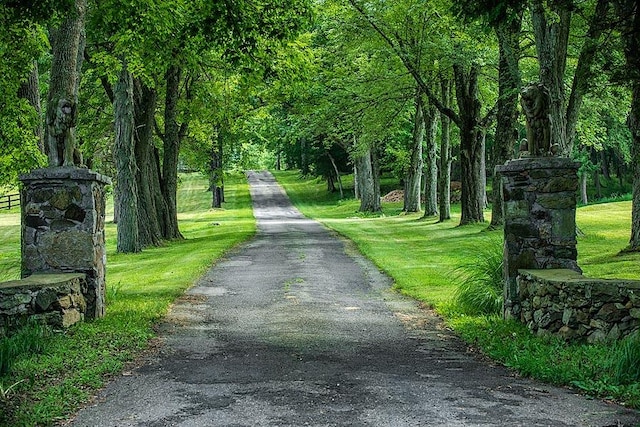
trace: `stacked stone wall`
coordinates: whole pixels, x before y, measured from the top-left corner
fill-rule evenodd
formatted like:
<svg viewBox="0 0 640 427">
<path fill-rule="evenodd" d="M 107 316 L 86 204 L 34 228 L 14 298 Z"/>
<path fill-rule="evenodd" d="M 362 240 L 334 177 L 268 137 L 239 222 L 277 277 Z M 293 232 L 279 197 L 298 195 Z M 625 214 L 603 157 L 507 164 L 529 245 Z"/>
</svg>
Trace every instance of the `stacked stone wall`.
<svg viewBox="0 0 640 427">
<path fill-rule="evenodd" d="M 520 270 L 517 280 L 521 310 L 519 319 L 537 334 L 555 334 L 569 340 L 584 340 L 591 342 L 620 339 L 640 330 L 640 281 L 616 279 L 595 279 L 587 278 L 572 270 L 564 269 L 549 269 L 545 270 Z"/>
<path fill-rule="evenodd" d="M 549 157 L 532 157 L 508 161 L 505 165 L 496 167 L 496 171 L 501 175 L 505 223 L 504 230 L 504 261 L 505 275 L 504 314 L 505 318 L 519 318 L 521 309 L 516 281 L 519 269 L 554 269 L 563 268 L 580 271 L 577 263 L 575 211 L 576 207 L 576 191 L 578 184 L 577 172 L 579 164 L 567 158 Z"/>
<path fill-rule="evenodd" d="M 106 259 L 104 227 L 105 219 L 105 185 L 110 183 L 109 178 L 85 168 L 69 167 L 57 167 L 36 170 L 21 177 L 24 187 L 22 195 L 22 277 L 24 278 L 36 273 L 67 273 L 78 272 L 86 275 L 86 282 L 82 291 L 87 305 L 86 317 L 90 319 L 102 317 L 104 313 L 105 271 Z"/>
<path fill-rule="evenodd" d="M 0 283 L 0 337 L 6 336 L 31 319 L 46 323 L 55 328 L 66 328 L 84 319 L 87 307 L 82 291 L 86 286 L 86 278 L 84 274 L 69 274 L 34 274 L 25 279 Z"/>
</svg>

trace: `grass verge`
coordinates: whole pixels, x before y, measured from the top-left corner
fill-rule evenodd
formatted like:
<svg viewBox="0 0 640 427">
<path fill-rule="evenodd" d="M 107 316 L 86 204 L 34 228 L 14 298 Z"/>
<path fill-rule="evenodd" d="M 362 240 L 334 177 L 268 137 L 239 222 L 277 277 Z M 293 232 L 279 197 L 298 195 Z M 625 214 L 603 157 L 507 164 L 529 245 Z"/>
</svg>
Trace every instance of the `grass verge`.
<svg viewBox="0 0 640 427">
<path fill-rule="evenodd" d="M 436 218 L 423 219 L 419 214 L 401 214 L 401 204 L 383 204 L 383 213 L 375 217 L 357 214 L 358 202 L 352 198 L 340 200 L 337 195 L 327 193 L 323 182 L 313 179 L 300 179 L 297 172 L 288 171 L 274 173 L 296 206 L 306 215 L 318 220 L 356 243 L 361 252 L 394 279 L 396 290 L 433 306 L 457 332 L 462 338 L 478 347 L 486 354 L 525 375 L 556 384 L 576 387 L 588 394 L 605 398 L 611 398 L 640 409 L 640 383 L 636 381 L 622 383 L 615 367 L 637 347 L 627 342 L 595 345 L 568 344 L 557 339 L 534 336 L 522 325 L 487 316 L 462 316 L 453 301 L 456 289 L 455 272 L 462 266 L 476 263 L 478 254 L 489 249 L 502 235 L 501 231 L 486 232 L 487 223 L 459 227 L 459 206 L 452 206 L 452 221 L 439 223 Z M 618 254 L 627 244 L 630 233 L 631 209 L 629 201 L 581 207 L 577 213 L 577 224 L 583 234 L 578 241 L 579 263 L 586 275 L 594 277 L 614 277 L 640 279 L 640 254 Z M 640 353 L 629 355 L 640 365 Z"/>
<path fill-rule="evenodd" d="M 61 333 L 56 333 L 46 341 L 41 353 L 24 355 L 13 361 L 11 373 L 0 377 L 0 390 L 9 390 L 0 402 L 0 425 L 22 426 L 51 425 L 72 413 L 112 376 L 118 374 L 128 362 L 134 360 L 149 344 L 154 335 L 154 326 L 166 312 L 170 304 L 200 277 L 212 263 L 231 248 L 254 234 L 255 229 L 247 183 L 242 174 L 228 177 L 225 187 L 226 202 L 223 209 L 210 209 L 210 193 L 206 193 L 207 179 L 197 174 L 182 175 L 178 199 L 180 228 L 186 239 L 167 243 L 161 247 L 147 249 L 137 254 L 115 254 L 115 225 L 109 222 L 106 229 L 108 258 L 107 269 L 107 315 L 101 319 L 79 325 Z M 0 272 L 1 280 L 15 278 L 17 271 L 13 264 L 19 264 L 19 220 L 13 215 L 0 215 L 0 235 L 9 237 L 0 241 Z"/>
</svg>

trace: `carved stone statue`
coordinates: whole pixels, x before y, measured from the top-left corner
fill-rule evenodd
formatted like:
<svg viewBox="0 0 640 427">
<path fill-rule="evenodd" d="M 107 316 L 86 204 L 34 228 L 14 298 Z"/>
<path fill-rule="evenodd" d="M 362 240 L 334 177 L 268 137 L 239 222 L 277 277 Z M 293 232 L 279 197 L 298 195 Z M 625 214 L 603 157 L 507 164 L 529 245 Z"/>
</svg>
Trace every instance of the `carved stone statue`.
<svg viewBox="0 0 640 427">
<path fill-rule="evenodd" d="M 76 112 L 74 103 L 65 99 L 60 99 L 56 105 L 55 114 L 53 117 L 53 121 L 49 123 L 48 152 L 50 166 L 70 166 L 76 164 L 74 157 L 77 151 L 75 144 L 75 136 L 72 129 L 75 125 L 75 120 Z"/>
<path fill-rule="evenodd" d="M 527 138 L 528 155 L 533 156 L 549 156 L 555 154 L 551 142 L 551 117 L 549 112 L 550 104 L 550 95 L 548 90 L 542 83 L 536 83 L 526 86 L 521 93 L 521 105 L 526 118 Z"/>
</svg>

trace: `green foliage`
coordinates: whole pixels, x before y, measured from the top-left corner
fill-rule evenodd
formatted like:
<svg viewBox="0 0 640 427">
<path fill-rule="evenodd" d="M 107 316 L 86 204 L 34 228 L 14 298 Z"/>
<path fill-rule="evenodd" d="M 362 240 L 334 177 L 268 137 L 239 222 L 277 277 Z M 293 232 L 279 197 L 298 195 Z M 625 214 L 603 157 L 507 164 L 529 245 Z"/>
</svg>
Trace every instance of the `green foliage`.
<svg viewBox="0 0 640 427">
<path fill-rule="evenodd" d="M 0 5 L 0 63 L 2 63 L 2 73 L 0 77 L 0 93 L 2 97 L 0 104 L 0 169 L 0 186 L 8 184 L 15 184 L 19 174 L 44 164 L 44 156 L 38 151 L 37 142 L 34 131 L 40 118 L 26 100 L 18 97 L 18 91 L 22 82 L 26 81 L 34 66 L 34 62 L 44 50 L 47 43 L 43 28 L 27 20 L 16 20 L 8 10 L 6 6 Z"/>
<path fill-rule="evenodd" d="M 613 373 L 613 377 L 618 384 L 627 385 L 635 383 L 640 383 L 640 334 L 636 333 L 617 344 L 617 356 L 612 363 Z"/>
<path fill-rule="evenodd" d="M 457 305 L 461 313 L 474 316 L 481 315 L 497 315 L 501 313 L 503 301 L 503 248 L 502 239 L 492 238 L 480 244 L 474 259 L 461 265 L 453 271 L 453 275 L 459 284 L 453 296 L 454 301 Z"/>
<path fill-rule="evenodd" d="M 47 326 L 35 321 L 30 321 L 11 336 L 0 339 L 0 377 L 8 374 L 17 359 L 22 356 L 30 354 L 38 354 L 42 352 L 46 345 L 46 341 L 50 336 L 50 330 Z"/>
</svg>

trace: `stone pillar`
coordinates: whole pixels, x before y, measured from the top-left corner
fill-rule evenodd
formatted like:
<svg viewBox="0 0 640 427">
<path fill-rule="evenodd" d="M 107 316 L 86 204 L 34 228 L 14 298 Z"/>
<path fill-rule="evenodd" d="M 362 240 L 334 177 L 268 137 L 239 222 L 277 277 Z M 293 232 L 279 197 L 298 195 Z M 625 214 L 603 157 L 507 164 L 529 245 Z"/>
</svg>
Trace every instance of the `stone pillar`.
<svg viewBox="0 0 640 427">
<path fill-rule="evenodd" d="M 553 157 L 532 157 L 508 161 L 504 166 L 497 166 L 496 170 L 501 176 L 504 204 L 503 209 L 505 221 L 504 234 L 504 317 L 520 319 L 521 308 L 516 280 L 519 269 L 541 269 L 564 268 L 582 272 L 577 263 L 575 212 L 576 214 L 576 191 L 578 187 L 577 171 L 580 164 L 567 158 Z"/>
<path fill-rule="evenodd" d="M 22 191 L 22 215 L 21 219 L 22 239 L 22 278 L 27 277 L 35 273 L 85 273 L 87 282 L 82 291 L 87 304 L 86 317 L 90 319 L 104 316 L 105 272 L 106 258 L 104 226 L 105 222 L 105 197 L 104 186 L 111 183 L 109 178 L 85 168 L 69 167 L 54 167 L 36 170 L 20 177 L 24 187 Z"/>
</svg>

